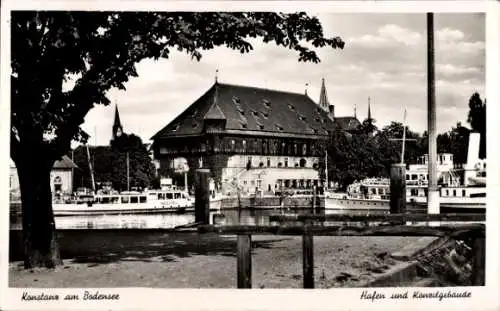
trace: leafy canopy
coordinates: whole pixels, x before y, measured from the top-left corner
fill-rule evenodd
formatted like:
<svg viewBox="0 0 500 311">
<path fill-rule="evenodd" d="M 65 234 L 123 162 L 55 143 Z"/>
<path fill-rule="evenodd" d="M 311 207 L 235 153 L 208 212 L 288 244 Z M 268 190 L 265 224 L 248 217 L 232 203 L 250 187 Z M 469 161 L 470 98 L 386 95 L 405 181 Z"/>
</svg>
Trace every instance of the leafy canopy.
<svg viewBox="0 0 500 311">
<path fill-rule="evenodd" d="M 248 39 L 260 37 L 265 43 L 272 43 L 296 51 L 299 61 L 320 62 L 314 49 L 323 47 L 344 48 L 344 43 L 339 37 L 325 38 L 319 20 L 304 13 L 289 14 L 260 12 L 213 13 L 181 12 L 44 12 L 17 11 L 12 13 L 12 60 L 11 155 L 15 162 L 21 148 L 27 144 L 49 154 L 50 159 L 56 159 L 68 151 L 72 140 L 85 142 L 89 137 L 80 128 L 88 111 L 98 104 L 110 104 L 106 94 L 111 88 L 124 89 L 129 77 L 137 77 L 135 64 L 146 58 L 168 58 L 172 49 L 187 52 L 193 59 L 200 60 L 203 51 L 222 45 L 245 54 L 253 49 Z M 70 77 L 76 77 L 75 86 L 68 90 L 63 89 L 63 84 Z"/>
</svg>

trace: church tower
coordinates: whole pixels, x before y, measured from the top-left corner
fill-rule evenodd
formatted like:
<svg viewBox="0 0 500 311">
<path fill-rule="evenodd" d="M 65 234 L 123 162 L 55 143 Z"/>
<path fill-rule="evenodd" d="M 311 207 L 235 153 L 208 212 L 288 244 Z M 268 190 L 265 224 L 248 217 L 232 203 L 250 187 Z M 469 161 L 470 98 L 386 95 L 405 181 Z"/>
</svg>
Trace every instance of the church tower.
<svg viewBox="0 0 500 311">
<path fill-rule="evenodd" d="M 323 77 L 320 93 L 319 105 L 323 110 L 327 112 L 330 118 L 330 119 L 334 120 L 335 119 L 334 110 L 334 106 L 329 103 L 325 84 L 325 80 Z"/>
<path fill-rule="evenodd" d="M 113 128 L 113 140 L 114 140 L 119 137 L 123 134 L 123 128 L 120 119 L 118 109 L 116 104 L 115 109 L 115 114 Z"/>
<path fill-rule="evenodd" d="M 371 99 L 372 98 L 368 97 L 368 113 L 367 118 L 370 122 L 372 120 L 371 115 Z"/>
</svg>

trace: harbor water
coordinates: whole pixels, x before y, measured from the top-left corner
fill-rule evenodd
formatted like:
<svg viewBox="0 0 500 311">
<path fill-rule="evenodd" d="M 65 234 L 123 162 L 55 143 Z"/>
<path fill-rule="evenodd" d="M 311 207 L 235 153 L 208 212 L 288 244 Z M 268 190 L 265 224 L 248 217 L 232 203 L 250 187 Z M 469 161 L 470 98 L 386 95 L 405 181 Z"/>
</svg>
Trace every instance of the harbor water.
<svg viewBox="0 0 500 311">
<path fill-rule="evenodd" d="M 94 229 L 168 229 L 190 224 L 195 222 L 195 217 L 194 212 L 175 213 L 169 210 L 164 213 L 130 213 L 114 214 L 57 216 L 55 218 L 56 228 L 61 230 L 74 229 L 81 229 L 85 230 Z M 269 219 L 269 215 L 284 214 L 314 214 L 318 215 L 331 214 L 368 214 L 384 213 L 379 211 L 326 210 L 323 208 L 313 211 L 312 208 L 258 208 L 237 209 L 239 208 L 224 209 L 216 212 L 210 212 L 210 222 L 222 225 L 268 225 L 273 224 Z M 11 230 L 22 230 L 22 218 L 20 213 L 11 213 Z"/>
</svg>

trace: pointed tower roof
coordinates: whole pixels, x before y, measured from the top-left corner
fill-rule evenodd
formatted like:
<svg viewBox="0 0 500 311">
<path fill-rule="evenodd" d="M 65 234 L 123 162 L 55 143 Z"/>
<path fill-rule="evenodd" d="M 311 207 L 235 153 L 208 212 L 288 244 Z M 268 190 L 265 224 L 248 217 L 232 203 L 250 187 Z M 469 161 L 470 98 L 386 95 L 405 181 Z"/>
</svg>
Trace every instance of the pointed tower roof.
<svg viewBox="0 0 500 311">
<path fill-rule="evenodd" d="M 204 116 L 205 121 L 206 120 L 208 119 L 213 120 L 224 120 L 227 118 L 226 117 L 222 111 L 217 103 L 218 95 L 218 88 L 217 81 L 215 85 L 214 84 L 215 89 L 212 104 L 209 109 Z"/>
<path fill-rule="evenodd" d="M 328 99 L 327 94 L 325 83 L 325 79 L 323 77 L 320 93 L 319 106 L 325 110 L 326 111 L 328 111 L 329 103 Z"/>
<path fill-rule="evenodd" d="M 123 127 L 122 126 L 120 119 L 117 105 L 115 105 L 115 114 L 113 128 L 119 127 Z"/>
<path fill-rule="evenodd" d="M 369 120 L 373 119 L 371 117 L 371 106 L 370 108 L 371 103 L 371 99 L 372 98 L 368 97 L 368 114 L 367 119 Z"/>
</svg>

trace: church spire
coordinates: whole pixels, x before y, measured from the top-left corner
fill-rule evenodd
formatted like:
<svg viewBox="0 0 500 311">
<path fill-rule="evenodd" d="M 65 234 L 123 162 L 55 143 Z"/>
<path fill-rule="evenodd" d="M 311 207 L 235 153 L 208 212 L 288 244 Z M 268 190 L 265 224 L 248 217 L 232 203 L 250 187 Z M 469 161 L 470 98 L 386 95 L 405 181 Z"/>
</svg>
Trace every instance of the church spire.
<svg viewBox="0 0 500 311">
<path fill-rule="evenodd" d="M 322 78 L 322 83 L 320 93 L 319 106 L 326 111 L 328 111 L 329 107 L 329 105 L 326 88 L 325 85 L 325 80 L 326 79 Z"/>
<path fill-rule="evenodd" d="M 123 132 L 123 128 L 121 123 L 117 105 L 115 105 L 115 112 L 113 128 L 113 139 L 115 139 L 120 136 Z"/>
<path fill-rule="evenodd" d="M 367 119 L 369 120 L 373 119 L 371 117 L 371 109 L 370 105 L 371 103 L 371 99 L 372 98 L 368 97 L 368 114 Z"/>
</svg>

